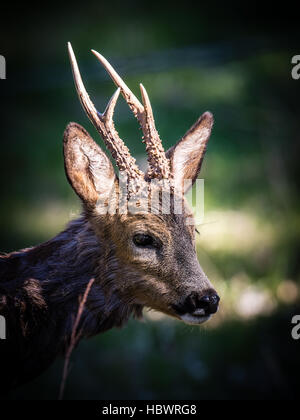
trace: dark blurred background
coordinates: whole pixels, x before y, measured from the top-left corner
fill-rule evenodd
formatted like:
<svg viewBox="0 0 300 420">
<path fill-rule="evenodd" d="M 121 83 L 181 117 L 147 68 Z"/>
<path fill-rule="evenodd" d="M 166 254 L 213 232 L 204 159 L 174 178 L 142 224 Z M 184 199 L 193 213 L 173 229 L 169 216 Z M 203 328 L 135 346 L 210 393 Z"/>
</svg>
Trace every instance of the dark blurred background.
<svg viewBox="0 0 300 420">
<path fill-rule="evenodd" d="M 88 92 L 101 111 L 116 88 L 90 51 L 95 48 L 109 60 L 138 96 L 138 83 L 143 82 L 150 96 L 158 128 L 166 149 L 175 143 L 205 110 L 213 111 L 215 124 L 201 175 L 205 180 L 205 217 L 196 243 L 200 262 L 222 297 L 221 311 L 205 327 L 191 327 L 153 312 L 145 312 L 145 322 L 132 321 L 122 330 L 112 330 L 80 344 L 72 358 L 72 367 L 66 387 L 65 399 L 221 399 L 296 398 L 299 392 L 300 342 L 291 339 L 292 315 L 300 314 L 299 295 L 300 206 L 298 190 L 299 179 L 300 80 L 293 80 L 291 58 L 300 53 L 299 32 L 295 10 L 273 5 L 269 10 L 251 3 L 251 7 L 232 2 L 221 7 L 215 2 L 192 4 L 97 1 L 69 5 L 62 3 L 43 10 L 22 6 L 11 8 L 1 5 L 1 34 L 0 53 L 7 61 L 7 80 L 0 80 L 1 116 L 1 161 L 0 252 L 7 252 L 42 242 L 59 232 L 69 220 L 80 213 L 80 205 L 65 177 L 62 153 L 62 134 L 69 120 L 79 122 L 102 144 L 81 108 L 73 84 L 66 44 L 71 40 Z M 39 378 L 5 397 L 13 399 L 57 399 L 64 361 L 59 360 Z M 137 124 L 124 101 L 119 100 L 115 121 L 121 136 L 139 160 L 143 160 L 144 150 Z"/>
</svg>

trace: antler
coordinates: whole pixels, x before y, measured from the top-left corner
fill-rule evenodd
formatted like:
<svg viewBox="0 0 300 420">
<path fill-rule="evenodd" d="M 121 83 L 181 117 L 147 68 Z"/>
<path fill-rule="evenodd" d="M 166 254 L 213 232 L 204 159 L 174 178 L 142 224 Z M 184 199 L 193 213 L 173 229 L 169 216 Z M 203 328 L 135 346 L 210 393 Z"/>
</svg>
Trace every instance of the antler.
<svg viewBox="0 0 300 420">
<path fill-rule="evenodd" d="M 158 133 L 156 129 L 152 109 L 148 95 L 142 84 L 140 84 L 141 93 L 144 107 L 139 101 L 106 59 L 100 54 L 94 50 L 91 50 L 105 68 L 116 85 L 120 90 L 122 94 L 141 126 L 143 133 L 143 142 L 145 143 L 148 156 L 148 161 L 149 167 L 147 172 L 145 175 L 145 179 L 159 178 L 160 179 L 170 177 L 170 165 L 169 160 L 166 156 Z"/>
<path fill-rule="evenodd" d="M 97 111 L 86 90 L 83 83 L 72 47 L 70 43 L 68 43 L 68 48 L 71 64 L 76 89 L 81 103 L 87 115 L 97 130 L 101 135 L 106 145 L 110 151 L 120 171 L 126 171 L 129 178 L 137 180 L 138 179 L 143 178 L 144 174 L 141 172 L 136 164 L 136 160 L 131 156 L 127 147 L 119 136 L 114 126 L 113 117 L 115 106 L 121 89 L 119 87 L 110 100 L 105 110 L 102 114 Z"/>
</svg>

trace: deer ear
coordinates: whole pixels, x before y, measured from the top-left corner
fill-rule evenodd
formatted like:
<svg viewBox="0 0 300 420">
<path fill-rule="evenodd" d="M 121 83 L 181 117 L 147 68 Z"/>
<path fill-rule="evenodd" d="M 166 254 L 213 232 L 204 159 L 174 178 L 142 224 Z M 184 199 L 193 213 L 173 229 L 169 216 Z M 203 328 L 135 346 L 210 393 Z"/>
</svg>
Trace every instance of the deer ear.
<svg viewBox="0 0 300 420">
<path fill-rule="evenodd" d="M 170 159 L 171 169 L 173 175 L 175 186 L 181 189 L 185 180 L 190 180 L 194 183 L 200 171 L 206 149 L 206 145 L 210 135 L 213 123 L 213 117 L 211 113 L 205 112 L 189 130 L 176 145 L 171 148 L 166 152 L 166 156 Z"/>
<path fill-rule="evenodd" d="M 116 178 L 112 164 L 106 155 L 90 136 L 85 129 L 78 124 L 74 123 L 69 123 L 64 133 L 64 158 L 66 175 L 73 189 L 83 202 L 91 206 L 95 206 L 98 199 L 108 197 Z"/>
</svg>

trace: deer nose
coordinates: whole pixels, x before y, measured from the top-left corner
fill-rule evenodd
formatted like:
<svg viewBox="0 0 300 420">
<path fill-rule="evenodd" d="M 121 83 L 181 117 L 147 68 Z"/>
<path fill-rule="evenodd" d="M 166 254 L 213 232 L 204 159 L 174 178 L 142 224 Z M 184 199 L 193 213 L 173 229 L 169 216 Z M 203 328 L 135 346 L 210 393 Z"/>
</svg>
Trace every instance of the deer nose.
<svg viewBox="0 0 300 420">
<path fill-rule="evenodd" d="M 217 312 L 220 299 L 219 297 L 213 289 L 210 289 L 205 292 L 200 294 L 199 292 L 193 292 L 186 298 L 185 303 L 185 307 L 189 313 L 195 315 L 206 316 L 211 315 Z"/>
<path fill-rule="evenodd" d="M 220 299 L 218 295 L 215 293 L 213 294 L 205 295 L 198 299 L 196 303 L 196 307 L 193 313 L 196 315 L 198 314 L 201 315 L 201 314 L 206 315 L 210 315 L 216 313 L 218 309 Z M 204 310 L 204 314 L 203 313 Z"/>
<path fill-rule="evenodd" d="M 190 293 L 182 303 L 178 305 L 173 305 L 173 307 L 179 315 L 188 314 L 199 316 L 208 316 L 213 314 L 217 312 L 219 304 L 220 299 L 216 292 L 212 288 L 203 293 L 195 292 Z"/>
</svg>

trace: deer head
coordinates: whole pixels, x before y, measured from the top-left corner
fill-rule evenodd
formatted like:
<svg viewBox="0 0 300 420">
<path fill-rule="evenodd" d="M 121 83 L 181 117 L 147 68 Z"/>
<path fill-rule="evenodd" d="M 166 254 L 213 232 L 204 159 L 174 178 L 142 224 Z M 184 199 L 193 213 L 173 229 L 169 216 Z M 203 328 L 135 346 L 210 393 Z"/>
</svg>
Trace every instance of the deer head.
<svg viewBox="0 0 300 420">
<path fill-rule="evenodd" d="M 99 279 L 105 273 L 106 282 L 110 283 L 110 291 L 115 290 L 126 302 L 146 306 L 182 320 L 188 323 L 199 324 L 205 321 L 218 309 L 219 297 L 198 263 L 195 246 L 195 226 L 191 212 L 184 197 L 187 178 L 193 184 L 199 173 L 213 123 L 213 116 L 208 112 L 204 113 L 178 143 L 165 153 L 156 128 L 150 102 L 145 88 L 140 84 L 143 105 L 130 90 L 105 58 L 95 51 L 93 53 L 103 65 L 118 88 L 103 113 L 98 112 L 86 92 L 71 45 L 68 44 L 69 53 L 75 84 L 80 101 L 87 115 L 101 136 L 121 172 L 117 175 L 109 158 L 82 127 L 75 123 L 69 123 L 64 135 L 64 153 L 66 174 L 71 185 L 82 201 L 85 213 L 101 245 L 105 250 L 107 257 L 105 265 L 98 263 Z M 145 174 L 141 171 L 114 127 L 113 119 L 114 109 L 120 93 L 122 94 L 141 127 L 148 157 L 148 168 Z M 168 210 L 164 204 L 164 196 L 168 197 Z M 176 211 L 179 202 L 181 211 Z"/>
</svg>

